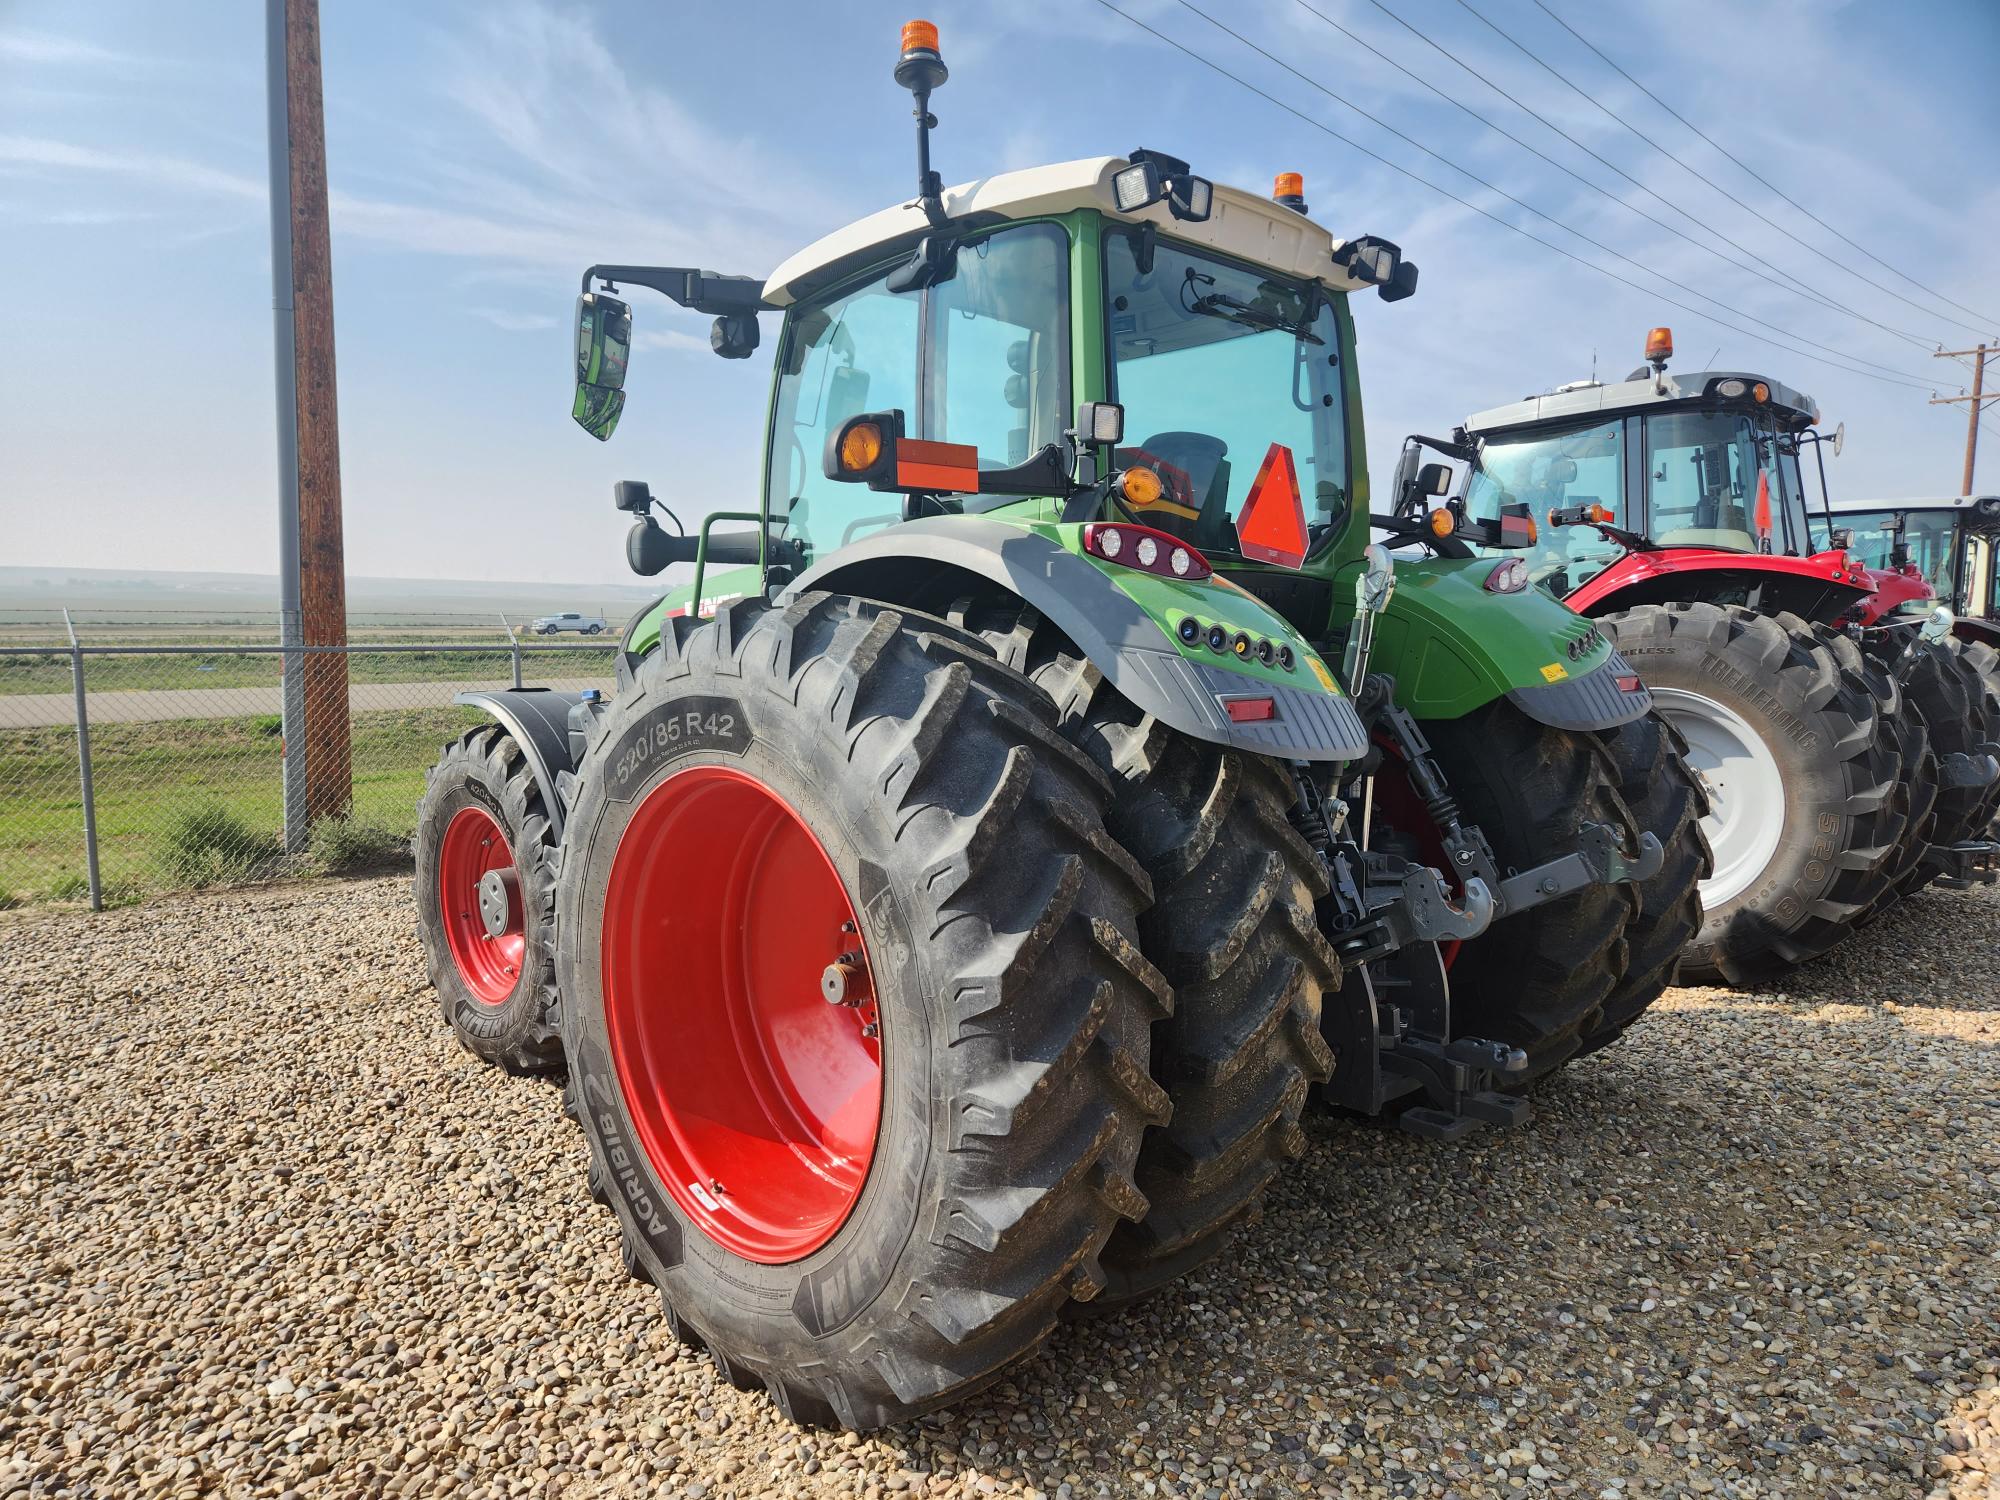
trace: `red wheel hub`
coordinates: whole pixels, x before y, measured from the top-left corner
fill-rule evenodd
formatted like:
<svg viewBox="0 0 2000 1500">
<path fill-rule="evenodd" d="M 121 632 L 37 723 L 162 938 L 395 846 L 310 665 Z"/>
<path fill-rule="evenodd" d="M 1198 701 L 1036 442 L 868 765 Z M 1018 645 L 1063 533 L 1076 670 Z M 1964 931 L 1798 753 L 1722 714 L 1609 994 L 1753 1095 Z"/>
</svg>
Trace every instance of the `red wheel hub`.
<svg viewBox="0 0 2000 1500">
<path fill-rule="evenodd" d="M 881 1113 L 882 1070 L 878 1012 L 854 906 L 823 847 L 792 807 L 772 789 L 734 769 L 702 765 L 672 774 L 643 799 L 621 838 L 605 893 L 601 954 L 608 1037 L 624 1098 L 652 1167 L 685 1215 L 721 1247 L 747 1260 L 774 1265 L 802 1258 L 832 1239 L 859 1198 L 872 1159 Z"/>
<path fill-rule="evenodd" d="M 466 986 L 480 1002 L 496 1006 L 508 1000 L 520 978 L 525 955 L 525 927 L 519 879 L 512 850 L 500 823 L 482 807 L 470 805 L 458 810 L 446 827 L 438 860 L 440 910 L 451 956 Z"/>
</svg>

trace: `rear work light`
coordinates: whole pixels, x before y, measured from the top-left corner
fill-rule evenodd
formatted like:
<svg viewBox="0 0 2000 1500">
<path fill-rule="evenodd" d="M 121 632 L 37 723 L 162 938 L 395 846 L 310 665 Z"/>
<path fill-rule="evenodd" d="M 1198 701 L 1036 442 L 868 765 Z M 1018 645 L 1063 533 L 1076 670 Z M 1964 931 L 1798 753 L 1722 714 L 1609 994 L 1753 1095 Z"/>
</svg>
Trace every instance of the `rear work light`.
<svg viewBox="0 0 2000 1500">
<path fill-rule="evenodd" d="M 1527 587 L 1529 580 L 1528 570 L 1524 561 L 1517 557 L 1503 559 L 1487 575 L 1484 586 L 1487 591 L 1499 594 L 1511 594 L 1520 592 Z"/>
<path fill-rule="evenodd" d="M 1184 581 L 1200 581 L 1211 577 L 1213 569 L 1201 552 L 1168 534 L 1150 527 L 1127 523 L 1090 523 L 1083 528 L 1082 539 L 1085 550 L 1099 559 Z"/>
</svg>

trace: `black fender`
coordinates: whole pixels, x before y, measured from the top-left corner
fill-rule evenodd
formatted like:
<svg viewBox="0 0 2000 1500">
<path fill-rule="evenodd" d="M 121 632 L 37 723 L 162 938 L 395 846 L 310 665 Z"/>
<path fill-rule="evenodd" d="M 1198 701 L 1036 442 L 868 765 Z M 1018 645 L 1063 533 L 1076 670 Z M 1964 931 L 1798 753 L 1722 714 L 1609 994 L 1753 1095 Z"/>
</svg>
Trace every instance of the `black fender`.
<svg viewBox="0 0 2000 1500">
<path fill-rule="evenodd" d="M 456 703 L 484 710 L 500 723 L 522 748 L 547 808 L 556 840 L 561 841 L 567 808 L 560 780 L 574 769 L 575 758 L 570 737 L 570 710 L 583 701 L 583 693 L 541 688 L 463 691 L 453 697 Z"/>
<path fill-rule="evenodd" d="M 1064 633 L 1122 696 L 1182 734 L 1268 756 L 1311 761 L 1353 761 L 1367 753 L 1367 734 L 1350 699 L 1294 688 L 1186 659 L 1158 623 L 1088 562 L 1053 541 L 1013 525 L 974 516 L 948 516 L 908 521 L 859 539 L 808 570 L 788 587 L 783 600 L 814 590 L 846 593 L 941 614 L 964 589 L 967 574 L 986 580 L 1026 602 Z M 1278 716 L 1267 722 L 1237 723 L 1227 715 L 1226 697 L 1250 692 L 1274 697 Z M 1290 628 L 1273 614 L 1272 634 L 1290 634 Z"/>
<path fill-rule="evenodd" d="M 1630 664 L 1614 649 L 1605 662 L 1584 675 L 1549 684 L 1519 687 L 1505 694 L 1508 700 L 1537 722 L 1567 730 L 1606 730 L 1640 718 L 1654 706 L 1652 696 Z"/>
</svg>

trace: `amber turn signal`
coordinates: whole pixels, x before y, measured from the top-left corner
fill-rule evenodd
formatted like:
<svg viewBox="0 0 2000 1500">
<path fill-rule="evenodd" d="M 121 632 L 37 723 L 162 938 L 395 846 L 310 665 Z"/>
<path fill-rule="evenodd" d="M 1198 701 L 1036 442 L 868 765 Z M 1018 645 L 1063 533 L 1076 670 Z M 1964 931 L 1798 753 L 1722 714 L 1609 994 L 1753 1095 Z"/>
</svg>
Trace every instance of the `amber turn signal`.
<svg viewBox="0 0 2000 1500">
<path fill-rule="evenodd" d="M 1440 539 L 1447 538 L 1455 533 L 1457 526 L 1455 514 L 1448 508 L 1442 507 L 1430 511 L 1428 519 L 1428 527 L 1432 534 Z"/>
<path fill-rule="evenodd" d="M 841 437 L 838 452 L 840 466 L 844 472 L 857 474 L 871 470 L 882 456 L 883 439 L 880 427 L 870 421 L 853 424 Z"/>
<path fill-rule="evenodd" d="M 1122 471 L 1116 482 L 1118 495 L 1128 504 L 1137 507 L 1156 505 L 1163 497 L 1166 490 L 1163 481 L 1155 470 L 1140 465 Z"/>
</svg>

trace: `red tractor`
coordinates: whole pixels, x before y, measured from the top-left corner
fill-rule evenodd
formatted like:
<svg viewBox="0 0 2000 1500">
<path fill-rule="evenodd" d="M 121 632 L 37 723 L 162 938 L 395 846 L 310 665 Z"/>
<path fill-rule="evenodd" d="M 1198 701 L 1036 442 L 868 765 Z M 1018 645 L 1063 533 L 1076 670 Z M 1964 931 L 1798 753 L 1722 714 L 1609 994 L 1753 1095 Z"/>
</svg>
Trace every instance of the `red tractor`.
<svg viewBox="0 0 2000 1500">
<path fill-rule="evenodd" d="M 1622 383 L 1579 382 L 1468 418 L 1451 440 L 1411 437 L 1395 485 L 1397 515 L 1440 534 L 1499 521 L 1527 531 L 1529 577 L 1599 624 L 1645 678 L 1707 784 L 1714 872 L 1701 888 L 1706 920 L 1684 957 L 1684 974 L 1748 985 L 1822 953 L 1898 898 L 1932 879 L 1992 879 L 2000 847 L 1973 837 L 1979 810 L 1995 796 L 2000 770 L 1967 706 L 1976 673 L 1945 643 L 1933 601 L 1910 613 L 1914 579 L 1875 574 L 1845 548 L 1817 549 L 1799 461 L 1803 449 L 1841 440 L 1815 432 L 1820 413 L 1811 398 L 1763 375 L 1729 370 L 1670 376 L 1671 331 L 1652 330 L 1644 364 Z M 1450 488 L 1447 469 L 1417 462 L 1426 446 L 1469 465 L 1464 493 L 1426 516 L 1429 498 Z"/>
</svg>

